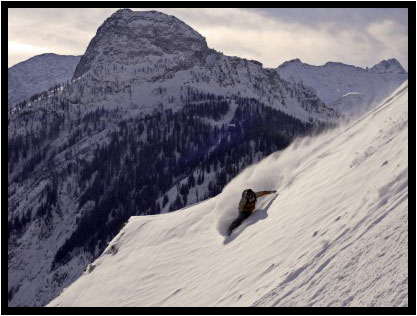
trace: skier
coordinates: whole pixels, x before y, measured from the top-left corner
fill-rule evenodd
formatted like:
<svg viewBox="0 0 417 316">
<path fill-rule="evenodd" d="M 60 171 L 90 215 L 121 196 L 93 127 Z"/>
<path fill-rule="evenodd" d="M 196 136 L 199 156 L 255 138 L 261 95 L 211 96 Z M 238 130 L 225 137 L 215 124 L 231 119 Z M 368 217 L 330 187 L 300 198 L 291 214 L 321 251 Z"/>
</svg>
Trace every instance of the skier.
<svg viewBox="0 0 417 316">
<path fill-rule="evenodd" d="M 265 191 L 255 192 L 251 189 L 247 189 L 242 192 L 242 197 L 240 201 L 238 206 L 239 216 L 233 221 L 228 230 L 228 237 L 232 232 L 232 231 L 240 225 L 244 220 L 250 216 L 255 209 L 256 202 L 257 198 L 269 194 L 276 193 L 276 191 Z"/>
</svg>

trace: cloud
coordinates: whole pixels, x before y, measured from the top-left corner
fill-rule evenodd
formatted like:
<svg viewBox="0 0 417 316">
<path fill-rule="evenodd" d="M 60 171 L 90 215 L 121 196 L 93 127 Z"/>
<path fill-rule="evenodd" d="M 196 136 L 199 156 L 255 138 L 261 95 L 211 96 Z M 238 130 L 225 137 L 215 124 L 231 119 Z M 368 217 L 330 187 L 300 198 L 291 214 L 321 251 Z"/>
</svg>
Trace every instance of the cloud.
<svg viewBox="0 0 417 316">
<path fill-rule="evenodd" d="M 274 9 L 204 8 L 139 9 L 132 10 L 156 10 L 175 16 L 191 26 L 206 38 L 209 46 L 225 54 L 258 60 L 268 67 L 275 67 L 290 59 L 299 58 L 304 62 L 316 65 L 324 64 L 328 61 L 338 61 L 363 67 L 372 66 L 381 60 L 394 57 L 398 59 L 407 70 L 408 66 L 408 22 L 404 17 L 407 12 L 393 9 Z M 9 9 L 9 41 L 29 45 L 60 54 L 83 54 L 98 27 L 117 9 Z M 18 59 L 16 52 L 9 49 L 9 61 Z M 37 53 L 34 51 L 28 58 Z"/>
<path fill-rule="evenodd" d="M 41 53 L 54 53 L 68 55 L 82 55 L 85 51 L 90 41 L 95 34 L 97 29 L 104 21 L 108 17 L 116 10 L 114 9 L 56 9 L 52 8 L 20 9 L 12 9 L 8 8 L 8 61 L 9 67 L 16 63 L 27 59 Z M 21 50 L 22 44 L 25 48 Z"/>
<path fill-rule="evenodd" d="M 400 24 L 396 23 L 391 20 L 386 19 L 386 20 L 375 22 L 370 24 L 367 28 L 367 32 L 372 38 L 375 42 L 375 46 L 379 48 L 375 53 L 377 58 L 384 59 L 390 58 L 390 56 L 402 56 L 404 60 L 399 60 L 407 70 L 408 68 L 407 58 L 408 56 L 408 33 L 406 27 Z"/>
<path fill-rule="evenodd" d="M 22 60 L 27 59 L 27 56 L 32 56 L 37 55 L 48 52 L 44 48 L 35 46 L 29 44 L 16 42 L 12 41 L 8 41 L 8 49 L 9 53 L 8 60 L 9 65 L 14 64 Z"/>
<path fill-rule="evenodd" d="M 217 49 L 228 55 L 233 55 L 261 61 L 267 67 L 275 67 L 290 59 L 299 58 L 303 61 L 315 65 L 320 65 L 330 61 L 338 61 L 363 67 L 372 66 L 381 60 L 394 57 L 400 60 L 404 67 L 408 68 L 407 60 L 408 56 L 408 30 L 404 23 L 404 19 L 400 20 L 398 11 L 394 20 L 387 20 L 389 9 L 376 14 L 373 9 L 323 9 L 303 10 L 291 9 L 291 16 L 285 12 L 278 16 L 274 14 L 265 14 L 265 11 L 242 9 L 167 9 L 165 10 L 181 19 L 205 36 L 210 47 Z M 382 21 L 378 19 L 379 14 L 386 19 Z M 382 22 L 384 27 L 379 26 Z"/>
</svg>

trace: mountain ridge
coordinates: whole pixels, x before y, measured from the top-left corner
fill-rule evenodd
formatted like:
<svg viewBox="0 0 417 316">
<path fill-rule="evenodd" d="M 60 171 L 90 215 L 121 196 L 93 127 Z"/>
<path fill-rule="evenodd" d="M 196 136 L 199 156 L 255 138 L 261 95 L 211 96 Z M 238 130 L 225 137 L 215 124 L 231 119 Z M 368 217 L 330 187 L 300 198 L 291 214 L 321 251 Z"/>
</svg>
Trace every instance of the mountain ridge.
<svg viewBox="0 0 417 316">
<path fill-rule="evenodd" d="M 57 84 L 63 84 L 71 79 L 75 68 L 82 56 L 64 55 L 60 55 L 52 53 L 47 53 L 35 56 L 14 65 L 8 69 L 8 109 L 24 100 L 29 101 L 29 98 L 36 93 L 40 93 L 48 89 Z"/>
<path fill-rule="evenodd" d="M 359 67 L 338 62 L 328 62 L 320 66 L 311 65 L 304 63 L 299 59 L 294 59 L 280 65 L 277 70 L 281 77 L 290 82 L 302 84 L 304 86 L 311 88 L 326 105 L 334 109 L 346 117 L 358 116 L 364 113 L 389 95 L 402 83 L 408 78 L 408 75 L 396 59 L 384 60 L 378 63 L 369 69 Z M 361 95 L 361 99 L 356 98 L 353 94 Z"/>
<path fill-rule="evenodd" d="M 284 62 L 276 68 L 283 68 L 291 64 L 302 64 L 306 66 L 315 67 L 338 66 L 336 65 L 357 68 L 364 70 L 370 70 L 374 69 L 375 72 L 377 72 L 376 69 L 382 68 L 378 71 L 381 73 L 386 72 L 392 72 L 392 68 L 391 70 L 390 67 L 395 67 L 398 72 L 403 73 L 407 73 L 399 61 L 395 58 L 391 58 L 386 60 L 382 60 L 371 67 L 372 68 L 358 66 L 344 63 L 344 62 L 333 61 L 329 61 L 321 65 L 317 65 L 309 64 L 304 62 L 299 58 L 295 58 Z"/>
</svg>

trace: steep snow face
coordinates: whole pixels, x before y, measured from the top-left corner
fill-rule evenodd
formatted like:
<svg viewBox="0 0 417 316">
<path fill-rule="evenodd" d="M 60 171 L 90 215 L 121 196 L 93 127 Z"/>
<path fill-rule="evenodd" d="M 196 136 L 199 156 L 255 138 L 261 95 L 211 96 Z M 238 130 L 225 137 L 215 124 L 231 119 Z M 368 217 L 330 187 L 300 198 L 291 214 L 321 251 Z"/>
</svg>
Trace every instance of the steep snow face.
<svg viewBox="0 0 417 316">
<path fill-rule="evenodd" d="M 298 140 L 285 150 L 274 154 L 243 171 L 218 196 L 174 213 L 132 218 L 97 260 L 89 266 L 85 273 L 47 306 L 408 306 L 408 82 L 405 82 L 391 97 L 357 120 L 323 135 Z M 227 238 L 223 237 L 224 231 L 236 215 L 236 209 L 242 190 L 247 188 L 256 190 L 277 189 L 279 194 L 259 198 L 256 212 Z"/>
<path fill-rule="evenodd" d="M 290 82 L 302 84 L 313 89 L 324 103 L 330 107 L 334 106 L 334 109 L 339 110 L 341 114 L 350 117 L 354 114 L 358 116 L 364 113 L 387 97 L 401 85 L 408 77 L 408 75 L 396 59 L 384 60 L 368 70 L 362 68 L 335 62 L 329 62 L 322 66 L 315 66 L 302 63 L 298 58 L 284 63 L 277 68 L 279 75 L 284 79 Z M 363 95 L 360 99 L 353 99 L 352 96 L 347 98 L 345 96 L 352 93 Z"/>
<path fill-rule="evenodd" d="M 36 56 L 15 65 L 8 69 L 8 108 L 28 98 L 37 93 L 43 92 L 56 84 L 60 84 L 64 83 L 72 78 L 75 69 L 80 60 L 81 56 L 74 56 L 58 55 L 50 53 Z"/>
</svg>

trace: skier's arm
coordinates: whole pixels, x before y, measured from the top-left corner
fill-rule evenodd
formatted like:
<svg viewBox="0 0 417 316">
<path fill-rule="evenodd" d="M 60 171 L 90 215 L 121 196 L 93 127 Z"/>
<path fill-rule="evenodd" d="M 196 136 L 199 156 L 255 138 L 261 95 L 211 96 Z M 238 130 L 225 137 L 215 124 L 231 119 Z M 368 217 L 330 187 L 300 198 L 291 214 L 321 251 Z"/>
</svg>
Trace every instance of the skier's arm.
<svg viewBox="0 0 417 316">
<path fill-rule="evenodd" d="M 256 196 L 259 197 L 270 194 L 275 193 L 277 192 L 275 191 L 258 191 L 260 192 L 256 192 Z"/>
</svg>

